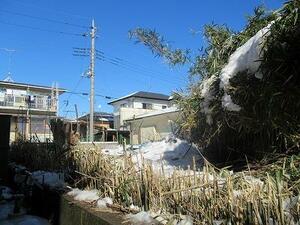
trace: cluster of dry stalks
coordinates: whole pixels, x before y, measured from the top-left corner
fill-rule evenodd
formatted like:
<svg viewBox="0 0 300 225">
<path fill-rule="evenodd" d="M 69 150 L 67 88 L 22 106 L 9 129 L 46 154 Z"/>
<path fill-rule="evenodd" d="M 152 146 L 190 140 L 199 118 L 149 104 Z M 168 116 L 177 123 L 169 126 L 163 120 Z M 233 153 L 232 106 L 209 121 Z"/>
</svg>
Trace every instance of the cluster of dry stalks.
<svg viewBox="0 0 300 225">
<path fill-rule="evenodd" d="M 77 172 L 81 177 L 77 181 L 77 186 L 98 189 L 103 196 L 109 196 L 122 206 L 127 207 L 133 204 L 147 210 L 175 215 L 186 214 L 193 217 L 195 224 L 238 224 L 272 224 L 285 225 L 292 224 L 300 219 L 299 200 L 298 196 L 300 185 L 300 180 L 298 176 L 300 158 L 292 158 L 281 163 L 267 172 L 256 172 L 255 176 L 261 178 L 255 178 L 251 171 L 233 173 L 225 169 L 220 171 L 208 163 L 200 170 L 194 167 L 195 163 L 191 162 L 192 166 L 189 170 L 175 170 L 172 176 L 166 176 L 162 171 L 155 168 L 149 163 L 144 160 L 138 168 L 134 163 L 130 154 L 118 158 L 102 154 L 100 149 L 76 147 L 70 154 Z"/>
<path fill-rule="evenodd" d="M 219 170 L 208 163 L 200 170 L 195 167 L 195 162 L 191 162 L 191 168 L 187 170 L 175 170 L 171 176 L 164 174 L 163 167 L 154 169 L 150 162 L 143 160 L 138 167 L 134 162 L 133 157 L 130 153 L 120 157 L 116 157 L 105 155 L 94 145 L 79 145 L 61 155 L 60 164 L 65 171 L 71 171 L 70 176 L 73 180 L 73 185 L 80 188 L 97 189 L 103 197 L 110 197 L 118 204 L 125 208 L 132 204 L 138 206 L 143 210 L 159 211 L 163 215 L 173 215 L 166 217 L 170 220 L 178 218 L 181 214 L 193 216 L 194 224 L 269 224 L 288 225 L 300 220 L 299 196 L 300 182 L 300 157 L 290 157 L 275 164 L 260 172 L 248 170 L 243 172 L 234 173 L 225 169 Z M 45 151 L 35 151 L 31 154 L 26 150 L 27 165 L 32 164 L 46 167 L 41 169 L 49 168 L 42 157 L 32 156 Z M 56 164 L 52 161 L 51 165 Z"/>
</svg>

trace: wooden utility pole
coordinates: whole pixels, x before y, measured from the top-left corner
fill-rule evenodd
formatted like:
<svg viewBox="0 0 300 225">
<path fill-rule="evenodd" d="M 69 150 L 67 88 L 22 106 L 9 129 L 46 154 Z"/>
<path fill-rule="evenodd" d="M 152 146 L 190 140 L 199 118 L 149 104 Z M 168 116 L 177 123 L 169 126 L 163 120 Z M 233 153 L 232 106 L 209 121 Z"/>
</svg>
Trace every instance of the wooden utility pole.
<svg viewBox="0 0 300 225">
<path fill-rule="evenodd" d="M 96 29 L 94 19 L 92 21 L 91 31 L 90 33 L 91 41 L 90 60 L 91 60 L 90 65 L 90 111 L 89 138 L 89 142 L 93 142 L 94 140 L 94 88 L 95 66 L 95 47 Z"/>
</svg>

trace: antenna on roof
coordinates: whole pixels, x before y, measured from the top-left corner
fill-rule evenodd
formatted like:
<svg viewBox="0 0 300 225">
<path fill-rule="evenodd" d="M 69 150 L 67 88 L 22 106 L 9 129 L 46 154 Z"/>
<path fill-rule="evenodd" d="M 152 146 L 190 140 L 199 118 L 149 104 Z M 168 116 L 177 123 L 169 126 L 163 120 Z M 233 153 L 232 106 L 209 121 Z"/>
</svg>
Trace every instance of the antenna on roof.
<svg viewBox="0 0 300 225">
<path fill-rule="evenodd" d="M 14 82 L 11 77 L 11 70 L 12 58 L 12 54 L 16 52 L 16 50 L 15 49 L 1 48 L 0 49 L 0 50 L 4 51 L 8 53 L 8 70 L 7 79 L 6 77 L 4 81 L 10 82 Z"/>
<path fill-rule="evenodd" d="M 11 74 L 9 71 L 7 77 L 2 81 L 13 83 L 14 81 L 11 76 Z"/>
</svg>

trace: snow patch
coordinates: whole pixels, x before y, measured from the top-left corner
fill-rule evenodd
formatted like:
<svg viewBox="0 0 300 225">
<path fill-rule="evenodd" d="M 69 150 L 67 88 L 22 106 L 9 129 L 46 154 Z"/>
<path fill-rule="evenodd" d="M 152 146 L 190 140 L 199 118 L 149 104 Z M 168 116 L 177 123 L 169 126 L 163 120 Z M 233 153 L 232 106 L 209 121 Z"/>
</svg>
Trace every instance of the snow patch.
<svg viewBox="0 0 300 225">
<path fill-rule="evenodd" d="M 210 125 L 213 123 L 212 116 L 211 117 L 212 111 L 211 107 L 210 109 L 210 104 L 213 99 L 215 98 L 213 89 L 212 88 L 212 84 L 218 79 L 216 75 L 212 75 L 212 76 L 202 81 L 201 85 L 200 86 L 201 92 L 201 96 L 203 99 L 204 100 L 200 103 L 201 111 L 202 112 L 206 115 L 206 122 Z"/>
<path fill-rule="evenodd" d="M 264 185 L 264 182 L 259 179 L 252 176 L 245 176 L 245 181 L 246 181 L 250 184 L 261 187 Z"/>
<path fill-rule="evenodd" d="M 134 163 L 136 163 L 137 167 L 140 168 L 142 167 L 144 161 L 145 161 L 153 165 L 154 170 L 162 172 L 162 164 L 166 175 L 170 175 L 177 168 L 187 169 L 191 165 L 193 161 L 193 157 L 195 157 L 195 160 L 198 166 L 203 166 L 203 159 L 199 153 L 196 146 L 184 140 L 179 139 L 174 137 L 173 135 L 169 135 L 169 136 L 160 141 L 150 142 L 140 145 L 138 149 L 134 150 L 127 150 L 127 153 L 133 154 L 132 159 Z M 123 155 L 124 151 L 120 149 L 119 150 L 113 149 L 105 149 L 105 154 L 116 156 Z"/>
<path fill-rule="evenodd" d="M 97 207 L 100 208 L 107 208 L 107 204 L 110 205 L 114 204 L 113 203 L 113 201 L 110 197 L 106 197 L 102 199 L 99 199 L 97 202 Z"/>
<path fill-rule="evenodd" d="M 222 70 L 220 76 L 220 87 L 223 89 L 227 89 L 230 84 L 229 80 L 240 72 L 247 71 L 252 74 L 257 72 L 261 63 L 260 59 L 263 55 L 262 45 L 263 45 L 265 39 L 269 34 L 270 28 L 273 22 L 267 26 L 260 30 L 243 45 L 240 47 L 231 55 L 227 64 Z"/>
<path fill-rule="evenodd" d="M 4 186 L 0 186 L 0 199 L 8 200 L 12 198 L 13 197 L 13 193 L 11 189 L 8 187 Z"/>
<path fill-rule="evenodd" d="M 136 214 L 131 214 L 127 215 L 128 220 L 133 224 L 136 225 L 151 225 L 156 223 L 154 219 L 151 216 L 149 212 L 142 211 Z"/>
<path fill-rule="evenodd" d="M 222 70 L 220 76 L 220 89 L 224 89 L 225 93 L 222 99 L 222 106 L 226 109 L 232 111 L 239 111 L 240 107 L 232 102 L 230 95 L 226 93 L 230 85 L 230 79 L 237 75 L 240 71 L 241 72 L 245 71 L 250 74 L 254 74 L 257 79 L 262 79 L 262 72 L 258 71 L 261 64 L 260 60 L 264 52 L 262 48 L 266 37 L 270 34 L 270 28 L 273 23 L 272 21 L 269 25 L 260 30 L 243 45 L 238 48 L 230 57 L 228 62 Z"/>
<path fill-rule="evenodd" d="M 202 165 L 203 161 L 201 156 L 198 151 L 196 146 L 184 140 L 179 139 L 174 137 L 171 135 L 165 139 L 161 141 L 154 142 L 150 142 L 143 144 L 139 150 L 139 153 L 136 158 L 132 159 L 137 162 L 140 168 L 142 165 L 143 159 L 151 163 L 156 171 L 162 171 L 162 164 L 166 175 L 171 175 L 175 169 L 181 168 L 186 169 L 191 165 L 193 161 L 193 157 L 195 157 L 195 161 Z"/>
<path fill-rule="evenodd" d="M 132 204 L 128 207 L 132 210 L 136 210 L 137 211 L 141 209 L 139 207 Z"/>
<path fill-rule="evenodd" d="M 283 208 L 285 211 L 289 211 L 295 207 L 299 201 L 300 200 L 299 196 L 293 196 L 295 197 L 288 198 L 283 201 Z"/>
<path fill-rule="evenodd" d="M 3 225 L 50 225 L 50 223 L 45 219 L 37 216 L 25 215 L 23 216 L 22 216 L 7 220 L 1 222 L 0 224 Z"/>
<path fill-rule="evenodd" d="M 95 189 L 91 190 L 81 190 L 77 188 L 74 188 L 73 190 L 67 193 L 68 195 L 73 196 L 75 200 L 88 202 L 92 202 L 97 200 L 99 199 L 98 190 Z"/>
<path fill-rule="evenodd" d="M 8 215 L 13 213 L 14 209 L 14 202 L 8 202 L 10 203 L 0 204 L 0 220 L 6 219 L 8 216 Z"/>
<path fill-rule="evenodd" d="M 236 111 L 236 112 L 240 111 L 241 107 L 238 105 L 234 103 L 233 102 L 231 98 L 231 96 L 226 93 L 225 93 L 223 97 L 222 98 L 222 107 L 228 110 L 229 111 Z"/>
<path fill-rule="evenodd" d="M 38 182 L 39 184 L 44 185 L 55 188 L 62 187 L 64 186 L 64 175 L 63 173 L 59 173 L 42 171 L 34 171 L 32 174 L 32 179 Z"/>
</svg>

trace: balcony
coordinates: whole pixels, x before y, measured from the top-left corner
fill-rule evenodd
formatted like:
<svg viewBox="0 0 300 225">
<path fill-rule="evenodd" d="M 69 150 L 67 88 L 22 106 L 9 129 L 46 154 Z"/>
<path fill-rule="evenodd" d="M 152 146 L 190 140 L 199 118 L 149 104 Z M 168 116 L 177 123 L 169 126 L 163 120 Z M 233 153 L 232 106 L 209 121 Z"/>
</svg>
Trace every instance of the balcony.
<svg viewBox="0 0 300 225">
<path fill-rule="evenodd" d="M 22 109 L 26 109 L 42 111 L 49 111 L 56 112 L 56 103 L 55 99 L 48 98 L 48 96 L 22 96 L 16 95 L 6 94 L 1 96 L 0 97 L 0 110 L 1 108 Z"/>
</svg>

